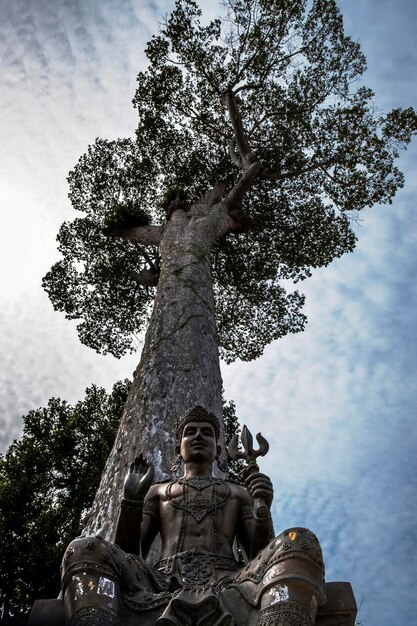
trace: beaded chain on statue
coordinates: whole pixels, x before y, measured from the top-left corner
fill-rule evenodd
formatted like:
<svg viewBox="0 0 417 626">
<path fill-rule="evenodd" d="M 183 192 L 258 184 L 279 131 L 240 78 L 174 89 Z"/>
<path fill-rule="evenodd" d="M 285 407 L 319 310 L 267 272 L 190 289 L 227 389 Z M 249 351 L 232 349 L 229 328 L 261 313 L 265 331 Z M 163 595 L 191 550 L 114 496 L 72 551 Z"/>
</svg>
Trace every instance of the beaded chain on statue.
<svg viewBox="0 0 417 626">
<path fill-rule="evenodd" d="M 165 493 L 167 499 L 173 507 L 182 511 L 182 515 L 180 532 L 178 540 L 178 552 L 181 552 L 183 548 L 187 522 L 187 518 L 189 514 L 199 523 L 210 513 L 212 522 L 211 527 L 213 542 L 213 554 L 218 550 L 217 539 L 217 534 L 216 511 L 223 506 L 230 496 L 230 488 L 226 481 L 213 477 L 198 477 L 182 478 L 171 482 L 167 485 Z M 178 500 L 173 497 L 171 493 L 172 487 L 176 483 L 182 486 L 182 499 Z M 219 495 L 216 486 L 219 486 L 225 490 L 224 495 Z M 207 489 L 210 490 L 207 498 L 202 492 Z"/>
</svg>

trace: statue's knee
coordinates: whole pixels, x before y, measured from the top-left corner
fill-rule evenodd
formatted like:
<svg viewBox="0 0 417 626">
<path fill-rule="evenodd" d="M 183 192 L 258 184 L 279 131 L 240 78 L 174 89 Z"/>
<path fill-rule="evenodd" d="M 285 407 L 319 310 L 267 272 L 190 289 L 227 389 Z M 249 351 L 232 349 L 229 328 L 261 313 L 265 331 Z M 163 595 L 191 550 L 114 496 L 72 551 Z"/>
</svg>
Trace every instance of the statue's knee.
<svg viewBox="0 0 417 626">
<path fill-rule="evenodd" d="M 273 540 L 266 549 L 270 554 L 267 563 L 264 579 L 263 591 L 260 605 L 262 610 L 268 611 L 275 607 L 281 611 L 304 612 L 314 621 L 317 607 L 325 602 L 324 566 L 321 548 L 317 537 L 309 530 L 305 528 L 290 528 L 282 533 Z"/>
<path fill-rule="evenodd" d="M 94 560 L 105 552 L 111 544 L 104 539 L 98 536 L 83 536 L 75 539 L 68 546 L 63 557 L 63 565 L 73 561 L 82 559 L 87 560 L 93 559 Z"/>
<path fill-rule="evenodd" d="M 317 538 L 308 528 L 289 528 L 272 540 L 266 550 L 272 553 L 268 560 L 270 566 L 272 566 L 277 575 L 290 576 L 301 579 L 304 577 L 313 581 L 318 584 L 322 584 L 324 577 L 324 565 L 321 547 Z"/>
<path fill-rule="evenodd" d="M 98 549 L 106 547 L 111 544 L 101 537 L 92 535 L 90 536 L 82 536 L 78 537 L 72 541 L 69 545 L 67 549 L 73 552 L 78 551 L 94 552 L 97 548 Z"/>
<path fill-rule="evenodd" d="M 67 580 L 63 594 L 64 610 L 67 623 L 73 626 L 85 626 L 93 624 L 102 624 L 108 626 L 121 626 L 123 618 L 126 612 L 119 585 L 117 580 L 97 572 L 85 570 L 80 570 L 72 574 Z"/>
<path fill-rule="evenodd" d="M 318 593 L 316 588 L 307 581 L 299 580 L 295 578 L 287 578 L 289 579 L 274 582 L 268 586 L 261 596 L 260 607 L 262 609 L 271 606 L 275 606 L 279 604 L 293 603 L 303 607 L 314 616 L 318 607 L 321 603 L 320 598 L 321 594 Z"/>
<path fill-rule="evenodd" d="M 125 609 L 123 604 L 117 572 L 113 562 L 112 550 L 117 550 L 114 546 L 100 537 L 89 536 L 78 538 L 71 542 L 65 551 L 62 564 L 62 584 L 64 607 L 67 623 L 78 626 L 96 623 L 96 622 L 111 625 L 120 625 L 119 616 L 124 614 Z"/>
</svg>

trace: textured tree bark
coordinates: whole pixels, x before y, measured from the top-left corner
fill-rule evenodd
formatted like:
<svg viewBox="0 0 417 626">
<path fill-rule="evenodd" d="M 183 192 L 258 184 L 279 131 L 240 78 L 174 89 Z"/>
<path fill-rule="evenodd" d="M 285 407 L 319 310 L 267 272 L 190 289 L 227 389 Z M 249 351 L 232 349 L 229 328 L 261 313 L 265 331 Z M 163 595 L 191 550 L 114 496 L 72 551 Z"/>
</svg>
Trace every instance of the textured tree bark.
<svg viewBox="0 0 417 626">
<path fill-rule="evenodd" d="M 200 405 L 222 418 L 222 388 L 216 330 L 214 297 L 211 270 L 211 249 L 215 239 L 233 228 L 234 223 L 228 212 L 226 203 L 219 202 L 213 206 L 215 195 L 208 193 L 201 203 L 192 206 L 189 212 L 177 209 L 161 233 L 159 249 L 161 257 L 161 269 L 158 287 L 141 357 L 112 451 L 107 462 L 85 529 L 87 534 L 98 534 L 112 541 L 116 525 L 123 481 L 131 461 L 141 452 L 155 465 L 156 480 L 168 477 L 175 454 L 175 427 L 179 416 L 196 405 Z"/>
</svg>

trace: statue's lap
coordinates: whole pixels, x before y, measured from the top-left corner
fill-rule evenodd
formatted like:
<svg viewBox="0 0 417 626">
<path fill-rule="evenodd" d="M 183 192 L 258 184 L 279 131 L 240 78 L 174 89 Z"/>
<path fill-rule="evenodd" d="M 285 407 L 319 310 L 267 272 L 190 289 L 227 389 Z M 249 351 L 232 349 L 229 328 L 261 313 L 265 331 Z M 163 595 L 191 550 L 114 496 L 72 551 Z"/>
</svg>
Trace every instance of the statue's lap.
<svg viewBox="0 0 417 626">
<path fill-rule="evenodd" d="M 195 624 L 203 622 L 226 626 L 234 623 L 242 626 L 270 623 L 269 614 L 278 606 L 300 611 L 299 623 L 312 623 L 304 607 L 310 607 L 313 614 L 317 605 L 325 602 L 324 569 L 320 545 L 315 535 L 305 528 L 293 528 L 285 531 L 269 543 L 252 561 L 238 571 L 236 562 L 218 555 L 203 554 L 197 550 L 177 555 L 152 567 L 139 557 L 127 554 L 116 546 L 99 537 L 84 537 L 74 540 L 66 550 L 63 561 L 62 580 L 65 602 L 71 604 L 71 614 L 80 616 L 94 607 L 97 613 L 123 615 L 125 623 L 158 624 L 184 624 L 181 615 L 188 614 Z"/>
</svg>

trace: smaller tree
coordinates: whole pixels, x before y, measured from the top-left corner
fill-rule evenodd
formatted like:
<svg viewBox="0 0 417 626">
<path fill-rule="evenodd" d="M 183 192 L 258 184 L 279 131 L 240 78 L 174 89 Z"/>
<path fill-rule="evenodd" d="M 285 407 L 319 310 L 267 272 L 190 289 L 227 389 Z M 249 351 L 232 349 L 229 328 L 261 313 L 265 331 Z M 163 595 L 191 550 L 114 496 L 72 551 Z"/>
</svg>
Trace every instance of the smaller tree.
<svg viewBox="0 0 417 626">
<path fill-rule="evenodd" d="M 106 460 L 111 448 L 131 383 L 126 380 L 117 382 L 110 393 L 94 385 L 88 388 L 84 399 L 73 406 L 55 397 L 49 400 L 47 407 L 31 411 L 24 419 L 23 437 L 12 444 L 4 457 L 0 457 L 0 614 L 3 619 L 28 611 L 36 598 L 57 596 L 60 588 L 59 567 L 63 552 L 71 539 L 80 534 L 83 516 L 91 505 Z"/>
</svg>

